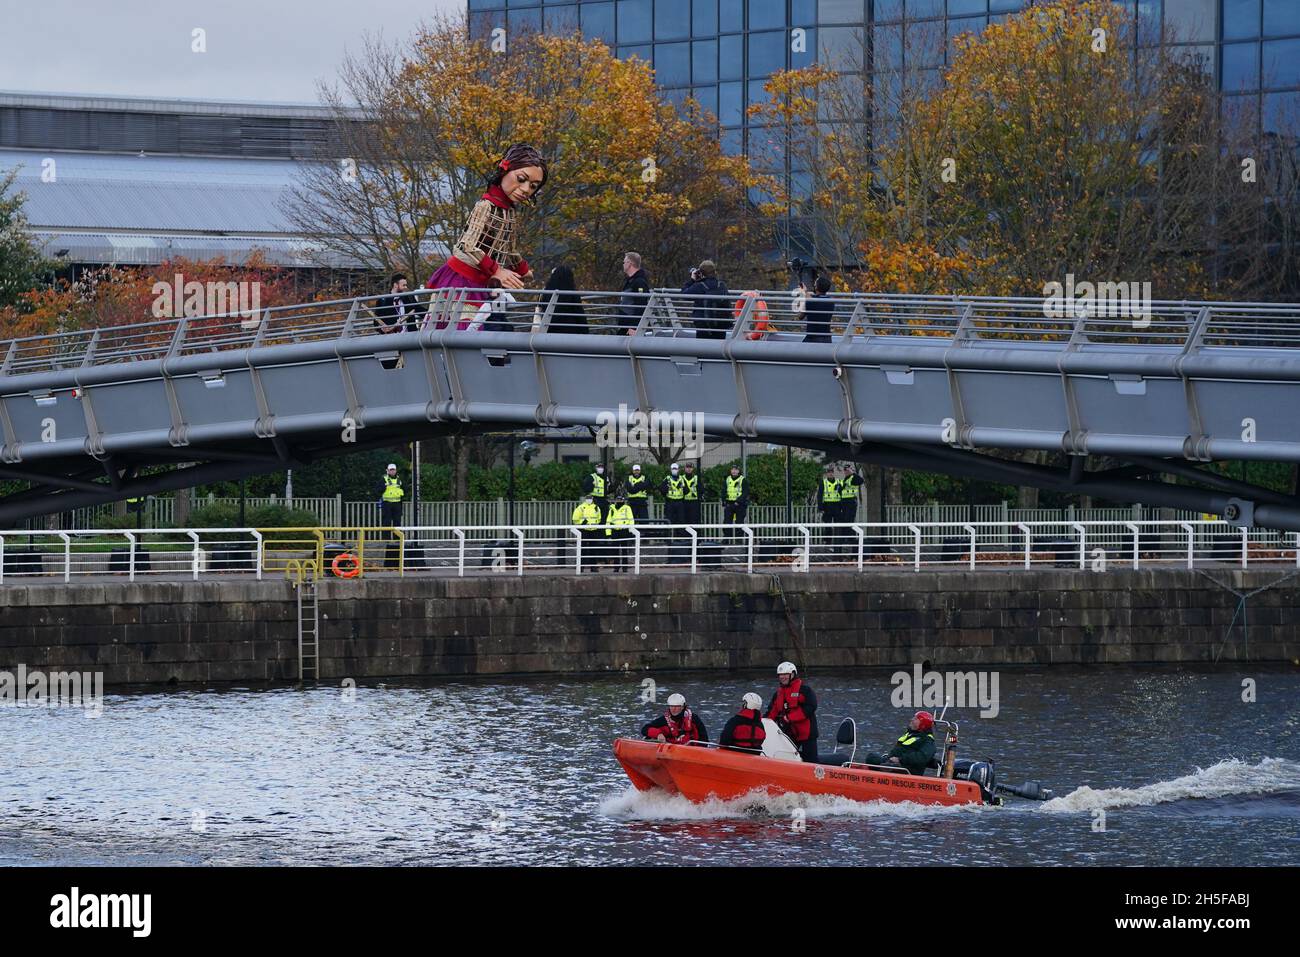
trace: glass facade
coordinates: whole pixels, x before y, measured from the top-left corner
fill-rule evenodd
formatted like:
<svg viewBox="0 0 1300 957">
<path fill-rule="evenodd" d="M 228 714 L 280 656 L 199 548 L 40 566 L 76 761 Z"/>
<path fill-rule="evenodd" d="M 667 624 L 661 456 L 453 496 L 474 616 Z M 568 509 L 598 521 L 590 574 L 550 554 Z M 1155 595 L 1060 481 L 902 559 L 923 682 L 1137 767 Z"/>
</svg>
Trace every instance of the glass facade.
<svg viewBox="0 0 1300 957">
<path fill-rule="evenodd" d="M 937 84 L 940 70 L 953 57 L 955 37 L 980 31 L 1031 4 L 1026 0 L 468 0 L 472 31 L 483 36 L 496 27 L 518 30 L 574 31 L 606 41 L 622 59 L 637 56 L 655 67 L 657 81 L 676 103 L 691 95 L 718 118 L 722 142 L 731 151 L 745 150 L 764 169 L 798 177 L 802 171 L 788 169 L 771 135 L 748 118 L 745 107 L 764 98 L 762 84 L 775 71 L 823 61 L 841 72 L 917 70 L 916 82 Z M 1300 100 L 1300 0 L 1113 0 L 1139 17 L 1142 40 L 1175 45 L 1179 54 L 1201 65 L 1240 108 L 1260 117 L 1266 128 L 1295 110 Z M 862 30 L 871 40 L 871 63 L 862 62 Z M 887 83 L 878 84 L 878 107 L 888 100 Z"/>
</svg>

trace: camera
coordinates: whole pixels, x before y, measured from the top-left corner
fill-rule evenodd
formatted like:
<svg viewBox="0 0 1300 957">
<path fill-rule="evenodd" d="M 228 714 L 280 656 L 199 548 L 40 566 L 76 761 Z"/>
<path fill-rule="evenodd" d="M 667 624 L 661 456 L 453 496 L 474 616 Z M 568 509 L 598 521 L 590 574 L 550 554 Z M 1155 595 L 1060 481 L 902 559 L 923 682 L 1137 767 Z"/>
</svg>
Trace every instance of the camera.
<svg viewBox="0 0 1300 957">
<path fill-rule="evenodd" d="M 787 268 L 796 275 L 798 281 L 806 286 L 812 286 L 820 272 L 819 266 L 797 257 L 787 262 Z"/>
</svg>

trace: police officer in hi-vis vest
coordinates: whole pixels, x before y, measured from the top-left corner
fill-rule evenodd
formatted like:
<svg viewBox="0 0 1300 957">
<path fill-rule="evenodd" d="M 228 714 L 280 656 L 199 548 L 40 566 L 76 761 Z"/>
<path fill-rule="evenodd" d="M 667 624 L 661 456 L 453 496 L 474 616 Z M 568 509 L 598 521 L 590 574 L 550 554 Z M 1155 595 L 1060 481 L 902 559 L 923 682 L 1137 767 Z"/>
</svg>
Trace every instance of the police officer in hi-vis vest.
<svg viewBox="0 0 1300 957">
<path fill-rule="evenodd" d="M 701 521 L 700 490 L 699 477 L 695 472 L 694 464 L 687 462 L 684 467 L 683 523 L 692 526 L 698 526 Z"/>
<path fill-rule="evenodd" d="M 649 515 L 648 495 L 650 486 L 648 480 L 643 474 L 640 464 L 633 464 L 630 475 L 624 484 L 624 489 L 627 501 L 635 520 L 636 524 L 644 524 L 648 521 Z"/>
<path fill-rule="evenodd" d="M 825 466 L 823 478 L 818 488 L 817 502 L 820 510 L 821 523 L 828 524 L 840 521 L 840 484 L 834 464 L 829 464 Z M 830 529 L 824 529 L 822 536 L 823 543 L 829 546 L 835 542 L 835 532 Z"/>
<path fill-rule="evenodd" d="M 728 541 L 739 537 L 738 526 L 745 524 L 749 498 L 745 476 L 741 474 L 739 467 L 733 464 L 725 481 L 723 498 L 724 502 L 723 513 L 723 521 L 727 528 Z"/>
<path fill-rule="evenodd" d="M 630 563 L 629 552 L 633 535 L 628 529 L 635 524 L 633 509 L 627 504 L 624 494 L 620 492 L 613 496 L 612 503 L 606 518 L 606 532 L 608 549 L 607 564 L 615 571 L 623 571 Z"/>
<path fill-rule="evenodd" d="M 583 495 L 590 495 L 594 503 L 599 510 L 603 522 L 608 510 L 608 498 L 610 490 L 610 482 L 605 473 L 605 468 L 603 464 L 598 464 L 593 472 L 584 479 L 582 489 Z"/>
<path fill-rule="evenodd" d="M 404 490 L 397 472 L 397 466 L 391 462 L 387 467 L 380 488 L 381 510 L 381 525 L 390 528 L 399 527 L 402 523 L 402 517 Z M 386 549 L 385 567 L 398 567 L 400 562 L 395 541 L 390 541 Z M 395 539 L 394 533 L 386 533 L 385 538 Z"/>
<path fill-rule="evenodd" d="M 592 496 L 587 494 L 575 508 L 571 517 L 572 524 L 578 527 L 581 540 L 582 567 L 596 569 L 604 556 L 605 538 L 598 527 L 604 523 L 600 508 L 594 504 Z"/>
<path fill-rule="evenodd" d="M 665 501 L 665 519 L 668 525 L 685 525 L 684 500 L 686 484 L 677 463 L 673 463 L 670 467 L 670 474 L 661 484 L 660 491 Z"/>
<path fill-rule="evenodd" d="M 855 467 L 846 467 L 845 474 L 840 481 L 840 517 L 838 521 L 845 523 L 852 523 L 857 521 L 858 514 L 859 490 L 866 482 Z"/>
<path fill-rule="evenodd" d="M 404 490 L 397 472 L 397 466 L 391 462 L 387 467 L 379 488 L 381 504 L 381 525 L 388 527 L 399 527 L 402 523 L 402 509 L 404 497 Z"/>
</svg>

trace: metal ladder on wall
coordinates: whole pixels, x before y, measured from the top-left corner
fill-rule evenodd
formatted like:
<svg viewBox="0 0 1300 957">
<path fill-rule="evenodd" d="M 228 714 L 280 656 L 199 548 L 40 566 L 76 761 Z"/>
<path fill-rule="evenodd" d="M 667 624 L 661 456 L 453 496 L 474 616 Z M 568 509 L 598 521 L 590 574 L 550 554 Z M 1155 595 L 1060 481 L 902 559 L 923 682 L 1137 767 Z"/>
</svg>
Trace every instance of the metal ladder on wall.
<svg viewBox="0 0 1300 957">
<path fill-rule="evenodd" d="M 296 593 L 297 615 L 298 681 L 319 681 L 319 647 L 320 625 L 319 600 L 317 587 L 319 568 L 314 560 L 298 561 L 293 559 L 286 569 L 286 575 L 290 580 Z"/>
</svg>

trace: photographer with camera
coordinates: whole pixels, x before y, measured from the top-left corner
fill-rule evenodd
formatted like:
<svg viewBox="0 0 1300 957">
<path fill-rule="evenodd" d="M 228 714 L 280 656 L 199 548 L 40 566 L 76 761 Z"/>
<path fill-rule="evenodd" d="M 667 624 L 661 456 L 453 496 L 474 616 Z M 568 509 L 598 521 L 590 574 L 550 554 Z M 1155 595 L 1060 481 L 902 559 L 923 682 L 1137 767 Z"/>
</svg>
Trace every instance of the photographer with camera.
<svg viewBox="0 0 1300 957">
<path fill-rule="evenodd" d="M 729 325 L 727 299 L 730 295 L 726 285 L 716 275 L 715 262 L 706 259 L 690 270 L 690 279 L 682 288 L 682 294 L 696 297 L 693 310 L 693 321 L 697 339 L 724 339 Z"/>
</svg>

